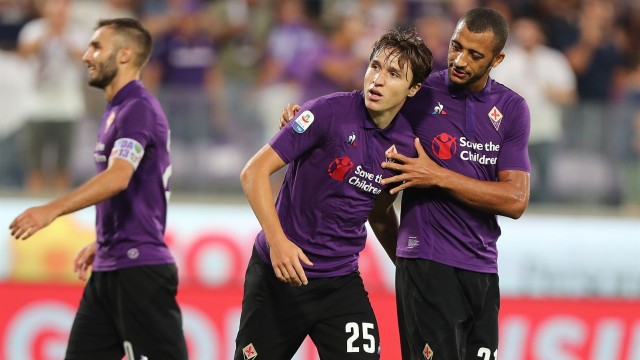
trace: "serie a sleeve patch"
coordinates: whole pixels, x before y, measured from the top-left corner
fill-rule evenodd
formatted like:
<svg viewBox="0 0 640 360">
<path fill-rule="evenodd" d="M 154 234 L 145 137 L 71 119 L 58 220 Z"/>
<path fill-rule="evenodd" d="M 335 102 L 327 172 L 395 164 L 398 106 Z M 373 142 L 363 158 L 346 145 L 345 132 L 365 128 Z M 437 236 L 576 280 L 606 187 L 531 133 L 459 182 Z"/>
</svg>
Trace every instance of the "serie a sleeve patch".
<svg viewBox="0 0 640 360">
<path fill-rule="evenodd" d="M 137 141 L 133 139 L 127 138 L 121 138 L 116 140 L 112 149 L 111 153 L 109 157 L 109 165 L 116 158 L 124 159 L 132 164 L 136 170 L 143 157 L 144 153 L 144 147 Z"/>
<path fill-rule="evenodd" d="M 302 133 L 306 131 L 309 126 L 313 123 L 314 119 L 314 115 L 311 111 L 307 110 L 306 110 L 296 118 L 292 127 L 297 133 Z"/>
</svg>

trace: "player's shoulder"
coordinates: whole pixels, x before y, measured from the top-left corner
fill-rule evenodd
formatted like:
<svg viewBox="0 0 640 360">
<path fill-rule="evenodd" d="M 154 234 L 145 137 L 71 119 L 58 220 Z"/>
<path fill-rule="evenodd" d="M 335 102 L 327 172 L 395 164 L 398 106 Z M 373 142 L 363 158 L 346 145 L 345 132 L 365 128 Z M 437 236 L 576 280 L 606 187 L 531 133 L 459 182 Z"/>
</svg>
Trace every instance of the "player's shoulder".
<svg viewBox="0 0 640 360">
<path fill-rule="evenodd" d="M 355 103 L 359 103 L 363 98 L 363 92 L 360 90 L 355 90 L 350 92 L 337 92 L 325 95 L 318 98 L 317 100 L 325 104 L 338 105 L 345 105 Z"/>
<path fill-rule="evenodd" d="M 448 85 L 447 79 L 448 77 L 448 73 L 447 69 L 436 71 L 437 72 L 432 72 L 423 83 L 423 87 L 426 87 L 435 90 L 447 91 Z"/>
<path fill-rule="evenodd" d="M 337 92 L 325 95 L 308 101 L 302 106 L 312 111 L 320 113 L 329 116 L 332 114 L 340 114 L 345 115 L 362 106 L 364 100 L 362 91 L 354 91 L 350 92 Z"/>
<path fill-rule="evenodd" d="M 512 102 L 516 103 L 525 101 L 523 97 L 515 91 L 510 88 L 504 84 L 492 78 L 488 79 L 491 83 L 491 90 L 490 95 L 497 96 L 505 102 Z"/>
<path fill-rule="evenodd" d="M 119 113 L 126 117 L 132 117 L 137 118 L 140 123 L 142 119 L 146 119 L 149 121 L 158 121 L 165 118 L 164 112 L 161 105 L 155 96 L 142 86 L 134 86 L 126 92 L 117 106 L 119 109 Z"/>
</svg>

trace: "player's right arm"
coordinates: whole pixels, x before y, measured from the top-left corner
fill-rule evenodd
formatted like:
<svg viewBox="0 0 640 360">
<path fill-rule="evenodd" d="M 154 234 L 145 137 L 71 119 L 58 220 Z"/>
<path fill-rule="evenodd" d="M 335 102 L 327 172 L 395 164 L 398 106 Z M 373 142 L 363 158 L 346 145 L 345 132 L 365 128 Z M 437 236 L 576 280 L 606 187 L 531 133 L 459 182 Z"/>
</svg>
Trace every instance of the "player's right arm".
<svg viewBox="0 0 640 360">
<path fill-rule="evenodd" d="M 92 178 L 78 188 L 67 194 L 44 205 L 30 208 L 25 211 L 16 217 L 10 225 L 11 235 L 16 239 L 21 240 L 25 240 L 39 230 L 45 227 L 58 217 L 64 215 L 77 211 L 96 204 L 117 194 L 126 189 L 133 174 L 134 168 L 130 162 L 119 158 L 115 158 L 107 169 Z"/>
<path fill-rule="evenodd" d="M 306 285 L 308 281 L 300 262 L 301 261 L 310 266 L 313 265 L 301 249 L 287 238 L 282 227 L 273 201 L 274 197 L 270 181 L 270 176 L 285 166 L 284 162 L 268 143 L 254 155 L 247 163 L 241 173 L 240 179 L 243 190 L 263 230 L 270 249 L 270 255 L 273 268 L 277 278 L 293 285 Z"/>
</svg>

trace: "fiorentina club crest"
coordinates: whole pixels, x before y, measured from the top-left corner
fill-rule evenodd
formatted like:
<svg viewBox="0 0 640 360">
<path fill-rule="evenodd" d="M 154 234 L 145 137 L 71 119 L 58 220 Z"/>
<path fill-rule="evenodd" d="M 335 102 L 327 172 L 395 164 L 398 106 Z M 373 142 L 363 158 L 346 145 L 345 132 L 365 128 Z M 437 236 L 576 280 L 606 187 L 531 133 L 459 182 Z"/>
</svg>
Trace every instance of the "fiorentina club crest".
<svg viewBox="0 0 640 360">
<path fill-rule="evenodd" d="M 257 358 L 258 354 L 254 347 L 252 343 L 248 344 L 250 345 L 245 346 L 242 350 L 244 359 L 247 360 L 253 360 L 253 359 Z"/>
<path fill-rule="evenodd" d="M 503 118 L 503 114 L 494 106 L 491 110 L 488 115 L 495 129 L 498 130 L 500 125 Z"/>
<path fill-rule="evenodd" d="M 388 148 L 385 152 L 386 161 L 389 162 L 394 162 L 394 160 L 389 158 L 391 154 L 396 154 L 397 152 L 397 150 L 394 143 L 390 148 Z"/>
<path fill-rule="evenodd" d="M 428 343 L 426 343 L 424 348 L 423 351 L 424 358 L 427 360 L 432 360 L 433 358 L 434 353 L 432 349 L 430 347 Z"/>
<path fill-rule="evenodd" d="M 115 119 L 116 116 L 115 111 L 112 111 L 106 121 L 105 128 L 105 132 L 107 131 Z"/>
</svg>

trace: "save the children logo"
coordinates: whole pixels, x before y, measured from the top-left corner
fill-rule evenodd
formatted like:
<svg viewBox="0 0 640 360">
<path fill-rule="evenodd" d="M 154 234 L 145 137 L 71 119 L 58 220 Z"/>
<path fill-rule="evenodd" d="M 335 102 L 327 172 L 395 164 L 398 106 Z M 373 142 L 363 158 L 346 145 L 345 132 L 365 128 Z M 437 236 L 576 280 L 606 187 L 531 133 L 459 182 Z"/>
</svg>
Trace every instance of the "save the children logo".
<svg viewBox="0 0 640 360">
<path fill-rule="evenodd" d="M 350 158 L 346 156 L 342 156 L 344 157 L 337 158 L 331 162 L 328 168 L 328 172 L 331 177 L 332 178 L 339 181 L 343 181 L 346 176 L 350 174 L 354 166 L 354 164 Z"/>
<path fill-rule="evenodd" d="M 348 184 L 356 187 L 365 191 L 376 195 L 381 193 L 381 186 L 379 185 L 382 179 L 382 174 L 375 174 L 360 165 L 355 166 L 352 160 L 346 156 L 334 159 L 329 165 L 328 170 L 329 176 L 335 180 L 342 181 L 346 179 Z"/>
<path fill-rule="evenodd" d="M 453 158 L 457 153 L 461 160 L 476 162 L 483 165 L 493 165 L 497 164 L 497 152 L 498 154 L 502 145 L 496 144 L 491 141 L 485 142 L 480 142 L 476 140 L 469 139 L 464 136 L 458 138 L 446 133 L 441 133 L 435 137 L 432 141 L 431 149 L 433 154 L 441 160 L 447 160 Z"/>
<path fill-rule="evenodd" d="M 434 138 L 431 146 L 433 154 L 440 159 L 445 160 L 451 159 L 456 152 L 456 138 L 446 133 L 441 133 Z"/>
</svg>

